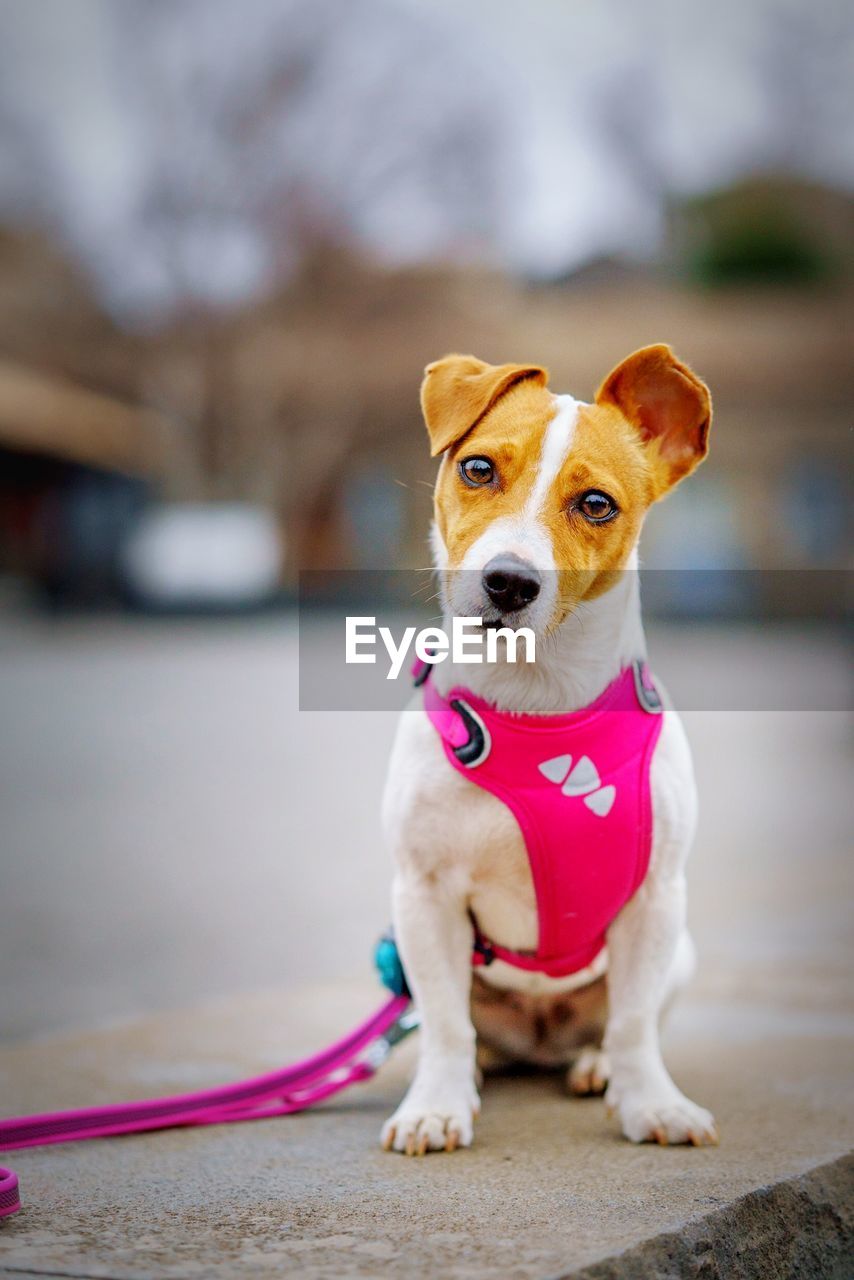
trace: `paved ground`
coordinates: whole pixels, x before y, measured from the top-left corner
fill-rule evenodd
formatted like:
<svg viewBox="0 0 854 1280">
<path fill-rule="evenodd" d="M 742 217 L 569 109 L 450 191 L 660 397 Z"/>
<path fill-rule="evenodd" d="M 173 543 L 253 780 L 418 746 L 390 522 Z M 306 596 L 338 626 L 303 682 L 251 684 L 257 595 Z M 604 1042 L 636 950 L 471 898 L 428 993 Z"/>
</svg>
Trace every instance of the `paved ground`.
<svg viewBox="0 0 854 1280">
<path fill-rule="evenodd" d="M 654 1237 L 690 1241 L 693 1274 L 715 1275 L 715 1232 L 684 1225 L 731 1209 L 739 1197 L 837 1158 L 854 1146 L 854 1018 L 851 1006 L 850 722 L 845 712 L 690 712 L 704 809 L 691 880 L 691 911 L 703 967 L 668 1032 L 668 1058 L 680 1084 L 717 1113 L 723 1144 L 714 1150 L 632 1148 L 607 1123 L 601 1103 L 568 1100 L 553 1077 L 490 1081 L 473 1151 L 413 1162 L 379 1153 L 378 1126 L 402 1091 L 412 1049 L 405 1047 L 376 1080 L 323 1112 L 259 1124 L 14 1153 L 28 1207 L 0 1229 L 0 1273 L 120 1277 L 269 1274 L 385 1276 L 407 1272 L 465 1277 L 563 1275 Z M 293 628 L 273 622 L 239 627 L 76 625 L 52 632 L 39 625 L 0 627 L 0 760 L 3 848 L 0 854 L 1 1108 L 6 1113 L 196 1087 L 268 1068 L 330 1040 L 376 1001 L 366 953 L 386 918 L 388 868 L 377 841 L 376 801 L 392 726 L 390 716 L 296 715 Z M 730 669 L 747 685 L 773 671 L 800 685 L 811 673 L 843 690 L 844 651 L 813 635 L 660 632 L 653 649 L 660 672 L 694 662 L 721 688 Z M 778 1260 L 749 1199 L 742 1202 L 741 1274 L 760 1274 L 747 1263 Z M 810 1209 L 838 1229 L 839 1214 Z"/>
</svg>

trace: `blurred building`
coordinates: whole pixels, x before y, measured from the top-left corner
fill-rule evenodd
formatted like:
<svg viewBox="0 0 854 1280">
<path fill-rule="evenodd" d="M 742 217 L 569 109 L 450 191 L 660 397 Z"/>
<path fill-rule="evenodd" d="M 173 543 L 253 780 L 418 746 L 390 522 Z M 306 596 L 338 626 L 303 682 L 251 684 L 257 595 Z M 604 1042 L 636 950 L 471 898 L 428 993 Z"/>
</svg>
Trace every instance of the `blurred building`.
<svg viewBox="0 0 854 1280">
<path fill-rule="evenodd" d="M 219 0 L 185 0 L 169 6 L 116 6 L 102 0 L 47 1 L 5 6 L 0 25 L 0 567 L 72 603 L 144 600 L 131 578 L 147 555 L 181 561 L 181 574 L 164 567 L 172 605 L 195 577 L 229 593 L 241 554 L 258 600 L 294 587 L 298 569 L 424 565 L 433 467 L 426 455 L 416 396 L 424 363 L 451 349 L 471 350 L 489 360 L 532 359 L 550 366 L 554 384 L 587 398 L 614 362 L 645 342 L 668 340 L 711 383 L 717 412 L 712 456 L 685 497 L 679 491 L 649 520 L 646 563 L 678 570 L 849 568 L 852 274 L 852 186 L 845 11 L 829 5 L 810 15 L 760 0 L 689 18 L 682 6 L 660 0 L 641 19 L 621 0 L 588 10 L 533 3 L 523 20 L 511 6 L 479 4 L 417 6 L 405 0 L 362 0 L 351 6 L 295 0 L 256 0 L 238 9 Z M 818 609 L 839 583 L 817 574 L 796 603 L 774 587 L 749 607 Z M 705 54 L 685 83 L 684 56 L 701 42 Z"/>
</svg>

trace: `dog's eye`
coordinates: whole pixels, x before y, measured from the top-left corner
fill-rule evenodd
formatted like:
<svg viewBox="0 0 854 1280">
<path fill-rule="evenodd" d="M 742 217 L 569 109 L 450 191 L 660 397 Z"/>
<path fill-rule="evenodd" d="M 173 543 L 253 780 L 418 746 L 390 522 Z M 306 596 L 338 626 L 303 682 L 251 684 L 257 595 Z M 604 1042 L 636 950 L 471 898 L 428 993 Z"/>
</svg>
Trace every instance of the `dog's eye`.
<svg viewBox="0 0 854 1280">
<path fill-rule="evenodd" d="M 576 507 L 589 522 L 596 523 L 604 523 L 614 518 L 618 513 L 617 503 L 603 491 L 591 490 L 583 494 L 576 503 Z"/>
<path fill-rule="evenodd" d="M 463 459 L 459 465 L 460 474 L 465 483 L 471 487 L 483 487 L 492 483 L 495 478 L 495 469 L 493 464 L 488 458 L 476 456 Z"/>
</svg>

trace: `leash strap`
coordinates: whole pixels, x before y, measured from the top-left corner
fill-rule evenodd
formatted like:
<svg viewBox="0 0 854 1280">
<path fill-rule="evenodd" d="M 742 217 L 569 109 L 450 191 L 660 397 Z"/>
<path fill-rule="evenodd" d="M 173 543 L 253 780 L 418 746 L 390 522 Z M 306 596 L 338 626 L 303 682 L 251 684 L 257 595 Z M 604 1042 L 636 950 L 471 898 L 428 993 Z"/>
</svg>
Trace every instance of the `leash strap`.
<svg viewBox="0 0 854 1280">
<path fill-rule="evenodd" d="M 11 1169 L 0 1168 L 0 1218 L 13 1214 L 20 1209 L 19 1183 L 16 1174 Z"/>
<path fill-rule="evenodd" d="M 108 1106 L 0 1119 L 0 1151 L 168 1128 L 238 1122 L 293 1113 L 315 1105 L 355 1083 L 371 1078 L 395 1045 L 418 1025 L 417 1015 L 410 1010 L 410 996 L 406 993 L 393 996 L 350 1034 L 318 1054 L 274 1072 L 218 1088 L 138 1102 L 121 1103 Z M 0 1218 L 20 1209 L 18 1179 L 12 1170 L 0 1168 Z"/>
</svg>

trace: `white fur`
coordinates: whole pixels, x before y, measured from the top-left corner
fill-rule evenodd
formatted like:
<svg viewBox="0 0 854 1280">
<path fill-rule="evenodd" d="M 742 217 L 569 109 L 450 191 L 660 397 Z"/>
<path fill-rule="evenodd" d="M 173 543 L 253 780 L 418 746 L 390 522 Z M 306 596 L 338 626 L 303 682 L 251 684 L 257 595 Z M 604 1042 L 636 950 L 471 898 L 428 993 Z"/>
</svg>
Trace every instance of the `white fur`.
<svg viewBox="0 0 854 1280">
<path fill-rule="evenodd" d="M 420 694 L 402 717 L 393 749 L 383 806 L 383 826 L 397 865 L 393 893 L 395 931 L 423 1025 L 416 1077 L 402 1104 L 383 1128 L 383 1144 L 398 1150 L 434 1149 L 471 1143 L 478 1098 L 475 1083 L 475 1035 L 469 1011 L 473 911 L 485 934 L 514 949 L 534 950 L 538 932 L 536 904 L 524 842 L 512 814 L 502 802 L 448 766 L 439 737 L 422 711 Z M 609 1018 L 605 1044 L 611 1072 L 607 1101 L 618 1112 L 625 1135 L 635 1141 L 715 1141 L 713 1117 L 681 1095 L 662 1063 L 658 1040 L 659 1015 L 690 972 L 693 951 L 685 927 L 685 864 L 696 825 L 696 798 L 688 743 L 676 712 L 668 706 L 651 768 L 653 839 L 649 871 L 643 885 L 612 926 L 608 934 Z M 646 655 L 634 552 L 626 571 L 612 590 L 568 617 L 539 650 L 536 664 L 454 667 L 448 663 L 435 667 L 432 678 L 445 690 L 459 681 L 506 710 L 536 714 L 565 713 L 592 702 L 627 664 Z M 559 396 L 558 411 L 547 432 L 538 475 L 515 533 L 545 557 L 536 515 L 571 446 L 576 401 Z M 538 994 L 572 989 L 600 975 L 598 969 L 562 981 L 497 962 L 479 972 L 490 983 Z M 507 551 L 505 522 L 479 539 L 477 560 L 487 563 L 491 546 Z M 442 540 L 433 538 L 440 561 Z"/>
<path fill-rule="evenodd" d="M 551 633 L 538 635 L 536 663 L 456 666 L 449 661 L 436 666 L 432 676 L 443 693 L 457 684 L 466 686 L 501 709 L 530 714 L 563 714 L 587 705 L 634 659 L 646 657 L 646 644 L 641 621 L 636 551 L 632 553 L 628 566 L 612 589 L 591 602 L 584 602 Z"/>
<path fill-rule="evenodd" d="M 550 489 L 561 469 L 572 446 L 576 430 L 578 414 L 581 405 L 571 395 L 555 395 L 556 413 L 546 429 L 537 475 L 527 500 L 523 518 L 527 521 L 538 520 Z"/>
<path fill-rule="evenodd" d="M 605 1051 L 591 1045 L 583 1048 L 567 1074 L 567 1082 L 571 1092 L 582 1095 L 604 1092 L 610 1076 L 610 1062 Z"/>
</svg>

